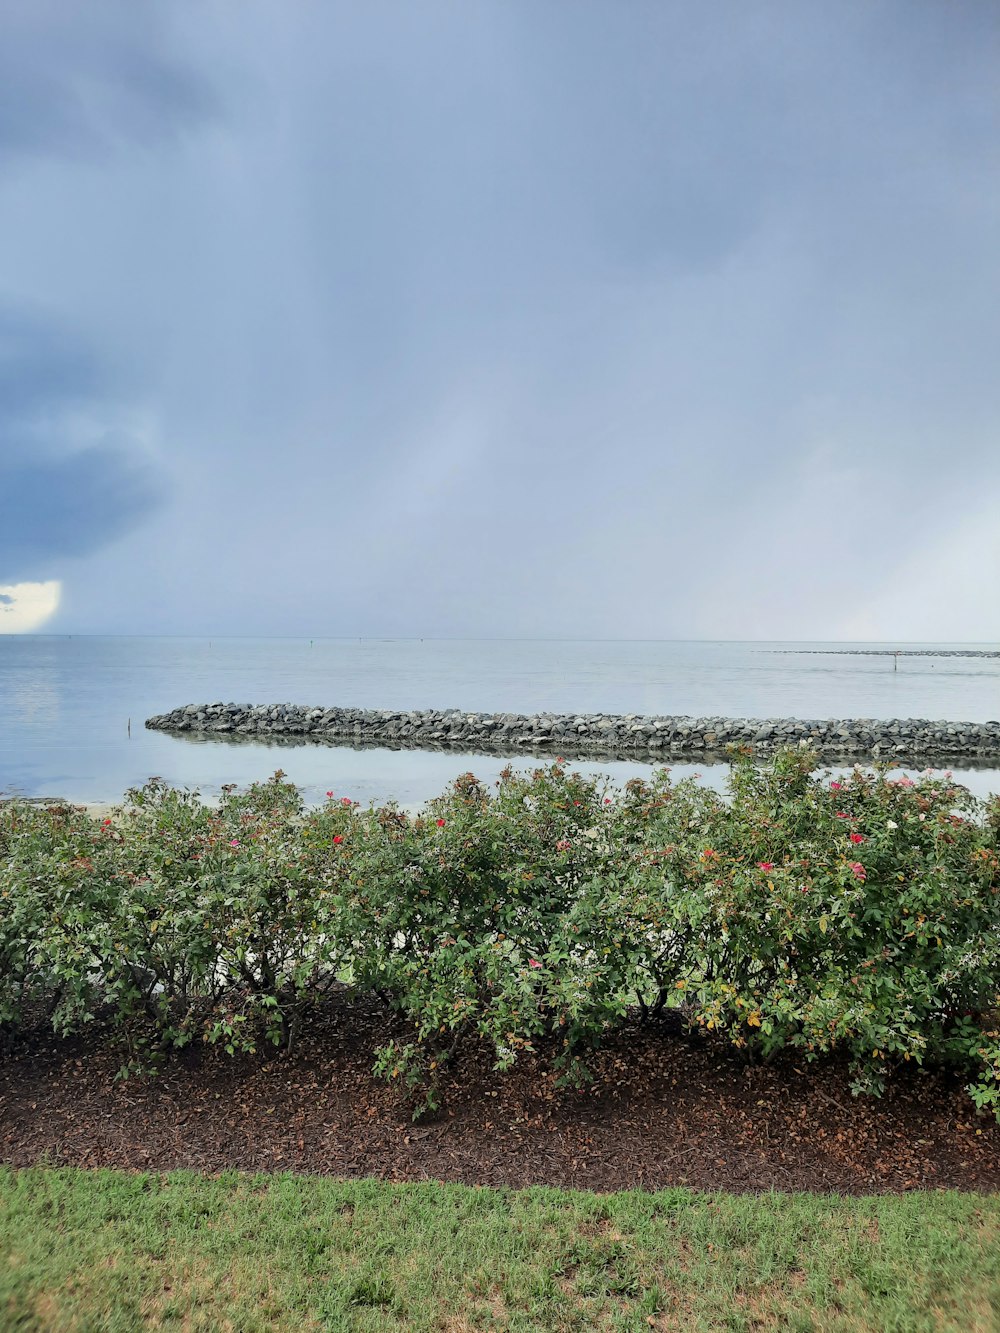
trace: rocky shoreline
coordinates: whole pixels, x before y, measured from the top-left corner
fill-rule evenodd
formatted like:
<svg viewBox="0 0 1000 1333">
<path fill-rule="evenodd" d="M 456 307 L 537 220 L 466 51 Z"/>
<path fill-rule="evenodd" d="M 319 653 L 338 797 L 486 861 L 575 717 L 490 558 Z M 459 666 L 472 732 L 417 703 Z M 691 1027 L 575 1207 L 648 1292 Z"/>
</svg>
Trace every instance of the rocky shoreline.
<svg viewBox="0 0 1000 1333">
<path fill-rule="evenodd" d="M 541 752 L 578 757 L 602 757 L 610 752 L 623 757 L 724 756 L 730 744 L 747 744 L 763 755 L 789 744 L 807 746 L 825 760 L 949 760 L 994 759 L 1000 762 L 1000 721 L 976 722 L 856 719 L 739 719 L 720 717 L 655 716 L 604 714 L 539 714 L 483 713 L 460 710 L 378 710 L 284 704 L 260 705 L 219 703 L 186 705 L 146 720 L 147 729 L 226 740 L 295 738 L 299 740 L 419 748 L 474 750 L 515 754 Z"/>
</svg>

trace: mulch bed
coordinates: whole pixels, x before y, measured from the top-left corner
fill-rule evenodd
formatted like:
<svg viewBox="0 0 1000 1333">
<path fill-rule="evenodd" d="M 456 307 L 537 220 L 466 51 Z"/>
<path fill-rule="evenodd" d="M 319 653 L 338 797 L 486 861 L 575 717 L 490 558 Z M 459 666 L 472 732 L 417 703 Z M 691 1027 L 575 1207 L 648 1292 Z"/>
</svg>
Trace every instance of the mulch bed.
<svg viewBox="0 0 1000 1333">
<path fill-rule="evenodd" d="M 903 1066 L 881 1100 L 852 1098 L 845 1070 L 834 1065 L 808 1067 L 789 1058 L 767 1066 L 750 1065 L 724 1044 L 662 1027 L 624 1027 L 595 1058 L 596 1082 L 584 1092 L 557 1091 L 543 1062 L 526 1061 L 508 1076 L 494 1074 L 488 1053 L 470 1047 L 458 1055 L 443 1086 L 444 1109 L 414 1125 L 398 1091 L 371 1076 L 373 1051 L 397 1025 L 380 1009 L 337 1003 L 288 1054 L 231 1059 L 208 1048 L 172 1057 L 156 1078 L 116 1079 L 122 1053 L 99 1031 L 73 1043 L 23 1038 L 0 1062 L 0 1161 L 17 1166 L 39 1163 L 145 1169 L 280 1171 L 403 1181 L 441 1180 L 496 1186 L 554 1185 L 602 1190 L 677 1186 L 740 1192 L 812 1190 L 857 1194 L 940 1188 L 992 1191 L 1000 1189 L 1000 1128 L 992 1118 L 978 1117 L 956 1079 Z"/>
</svg>

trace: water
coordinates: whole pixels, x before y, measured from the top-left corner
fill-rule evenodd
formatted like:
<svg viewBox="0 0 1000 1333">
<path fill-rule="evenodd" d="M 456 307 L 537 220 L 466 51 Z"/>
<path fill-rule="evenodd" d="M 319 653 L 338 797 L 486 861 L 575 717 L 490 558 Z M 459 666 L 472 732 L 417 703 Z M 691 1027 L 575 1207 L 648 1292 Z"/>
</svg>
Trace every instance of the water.
<svg viewBox="0 0 1000 1333">
<path fill-rule="evenodd" d="M 301 745 L 195 741 L 144 731 L 144 718 L 192 701 L 281 702 L 385 708 L 461 707 L 469 710 L 619 712 L 766 717 L 917 717 L 980 721 L 1000 717 L 1000 659 L 902 657 L 894 670 L 892 657 L 794 654 L 786 650 L 824 645 L 751 643 L 379 640 L 319 640 L 0 636 L 0 792 L 94 802 L 112 801 L 153 774 L 212 795 L 224 783 L 264 779 L 280 766 L 315 801 L 329 789 L 365 802 L 391 798 L 414 805 L 439 792 L 457 773 L 470 769 L 489 781 L 509 761 L 492 756 Z M 1000 771 L 981 769 L 962 772 L 961 779 L 979 794 L 1000 790 Z M 643 763 L 580 764 L 573 766 L 609 774 L 619 781 L 649 771 Z M 708 784 L 721 785 L 725 769 L 675 764 L 675 773 L 700 772 Z"/>
</svg>

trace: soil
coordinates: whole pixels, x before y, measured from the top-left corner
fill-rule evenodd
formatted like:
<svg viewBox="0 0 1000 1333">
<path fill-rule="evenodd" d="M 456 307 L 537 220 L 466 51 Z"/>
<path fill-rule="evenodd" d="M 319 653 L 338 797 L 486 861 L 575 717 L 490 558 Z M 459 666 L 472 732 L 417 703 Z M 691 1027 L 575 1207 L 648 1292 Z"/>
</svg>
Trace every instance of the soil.
<svg viewBox="0 0 1000 1333">
<path fill-rule="evenodd" d="M 903 1065 L 880 1100 L 852 1097 L 846 1070 L 835 1065 L 807 1066 L 790 1059 L 753 1066 L 721 1043 L 662 1026 L 621 1028 L 594 1059 L 595 1081 L 585 1092 L 557 1091 L 544 1059 L 525 1061 L 507 1076 L 493 1073 L 489 1053 L 469 1045 L 448 1068 L 441 1111 L 414 1124 L 398 1090 L 371 1076 L 373 1053 L 397 1024 L 381 1009 L 337 1003 L 288 1054 L 230 1058 L 210 1047 L 172 1057 L 157 1077 L 119 1079 L 122 1052 L 100 1031 L 73 1042 L 22 1038 L 0 1063 L 0 1160 L 18 1166 L 39 1163 L 165 1171 L 169 1169 L 279 1171 L 403 1181 L 439 1180 L 512 1187 L 540 1184 L 601 1190 L 680 1186 L 739 1192 L 811 1190 L 852 1194 L 947 1188 L 993 1192 L 1000 1188 L 1000 1128 L 991 1117 L 979 1117 L 956 1078 Z"/>
</svg>

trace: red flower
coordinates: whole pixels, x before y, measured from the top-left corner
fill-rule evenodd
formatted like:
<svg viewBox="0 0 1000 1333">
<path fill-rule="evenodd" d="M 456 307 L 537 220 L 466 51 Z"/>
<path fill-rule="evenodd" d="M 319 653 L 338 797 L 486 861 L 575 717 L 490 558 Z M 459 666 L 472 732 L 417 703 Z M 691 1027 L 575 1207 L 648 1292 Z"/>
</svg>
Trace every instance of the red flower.
<svg viewBox="0 0 1000 1333">
<path fill-rule="evenodd" d="M 604 798 L 604 804 L 611 804 L 611 798 Z"/>
<path fill-rule="evenodd" d="M 340 844 L 344 841 L 342 835 L 335 835 L 333 839 L 333 844 Z"/>
<path fill-rule="evenodd" d="M 835 817 L 841 819 L 849 819 L 852 817 L 849 813 L 840 811 L 835 813 Z"/>
<path fill-rule="evenodd" d="M 759 862 L 757 867 L 765 871 L 771 871 L 773 868 L 773 863 L 769 862 Z"/>
<path fill-rule="evenodd" d="M 109 827 L 112 822 L 110 818 L 105 818 L 102 822 L 103 827 Z"/>
<path fill-rule="evenodd" d="M 528 962 L 530 967 L 537 969 L 542 967 L 542 963 L 537 960 L 533 958 L 529 958 Z"/>
<path fill-rule="evenodd" d="M 852 843 L 858 844 L 865 841 L 864 835 L 853 831 L 849 836 Z"/>
<path fill-rule="evenodd" d="M 830 788 L 834 790 L 842 790 L 842 783 L 835 781 L 831 781 Z"/>
<path fill-rule="evenodd" d="M 570 850 L 571 844 L 569 840 L 561 840 L 556 843 L 556 849 L 561 852 Z"/>
<path fill-rule="evenodd" d="M 439 818 L 436 822 L 438 827 L 444 827 L 446 822 L 443 818 Z"/>
<path fill-rule="evenodd" d="M 353 803 L 349 797 L 345 797 L 341 798 L 341 802 L 342 806 L 346 807 L 350 807 Z"/>
<path fill-rule="evenodd" d="M 327 798 L 332 798 L 335 794 L 332 790 L 328 790 L 326 793 Z"/>
</svg>

